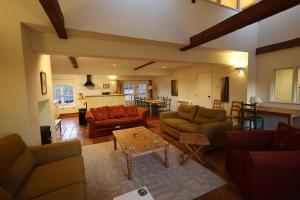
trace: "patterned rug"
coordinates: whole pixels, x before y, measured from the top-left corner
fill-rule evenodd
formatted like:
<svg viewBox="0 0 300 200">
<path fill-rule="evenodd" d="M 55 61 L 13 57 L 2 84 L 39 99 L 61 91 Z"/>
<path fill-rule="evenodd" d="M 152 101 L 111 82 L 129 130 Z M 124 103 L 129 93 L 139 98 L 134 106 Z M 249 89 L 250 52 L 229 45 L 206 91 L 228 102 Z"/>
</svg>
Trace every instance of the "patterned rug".
<svg viewBox="0 0 300 200">
<path fill-rule="evenodd" d="M 83 146 L 83 154 L 85 166 L 88 200 L 111 200 L 115 197 L 146 185 L 155 200 L 191 200 L 217 188 L 225 184 L 226 182 L 209 170 L 205 168 L 198 163 L 192 160 L 190 160 L 182 166 L 177 163 L 181 152 L 173 146 L 171 144 L 169 157 L 170 167 L 165 169 L 163 162 L 164 158 L 163 152 L 159 153 L 154 153 L 135 158 L 132 163 L 133 167 L 133 180 L 129 181 L 127 178 L 127 167 L 125 158 L 120 150 L 114 151 L 113 148 L 113 142 L 108 142 L 92 145 Z"/>
</svg>

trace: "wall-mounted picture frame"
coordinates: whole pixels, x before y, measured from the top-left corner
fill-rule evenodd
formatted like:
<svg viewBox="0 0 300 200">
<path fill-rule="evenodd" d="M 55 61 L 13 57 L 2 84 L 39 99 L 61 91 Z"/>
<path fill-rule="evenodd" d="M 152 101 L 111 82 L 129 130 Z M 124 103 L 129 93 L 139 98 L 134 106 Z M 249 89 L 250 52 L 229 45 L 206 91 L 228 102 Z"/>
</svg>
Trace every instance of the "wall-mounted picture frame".
<svg viewBox="0 0 300 200">
<path fill-rule="evenodd" d="M 110 88 L 110 84 L 103 84 L 103 89 L 109 89 Z"/>
<path fill-rule="evenodd" d="M 171 80 L 171 96 L 178 96 L 178 80 Z"/>
<path fill-rule="evenodd" d="M 40 74 L 41 89 L 41 91 L 42 95 L 46 95 L 47 93 L 47 77 L 46 73 L 41 71 Z"/>
</svg>

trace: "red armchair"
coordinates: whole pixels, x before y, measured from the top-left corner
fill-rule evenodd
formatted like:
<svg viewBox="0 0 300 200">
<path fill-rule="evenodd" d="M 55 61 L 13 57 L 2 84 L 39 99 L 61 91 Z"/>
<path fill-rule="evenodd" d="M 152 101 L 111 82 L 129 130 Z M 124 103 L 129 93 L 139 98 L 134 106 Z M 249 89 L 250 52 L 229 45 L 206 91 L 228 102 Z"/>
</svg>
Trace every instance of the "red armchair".
<svg viewBox="0 0 300 200">
<path fill-rule="evenodd" d="M 283 132 L 278 129 L 277 131 L 233 131 L 227 132 L 226 137 L 228 148 L 226 160 L 226 167 L 229 174 L 240 190 L 247 195 L 250 199 L 259 200 L 300 199 L 300 142 L 300 130 L 281 124 L 279 126 L 285 126 L 287 133 L 282 134 Z M 293 144 L 287 142 L 289 137 L 293 137 Z M 290 149 L 287 148 L 290 144 Z M 279 137 L 283 135 L 285 137 Z"/>
</svg>

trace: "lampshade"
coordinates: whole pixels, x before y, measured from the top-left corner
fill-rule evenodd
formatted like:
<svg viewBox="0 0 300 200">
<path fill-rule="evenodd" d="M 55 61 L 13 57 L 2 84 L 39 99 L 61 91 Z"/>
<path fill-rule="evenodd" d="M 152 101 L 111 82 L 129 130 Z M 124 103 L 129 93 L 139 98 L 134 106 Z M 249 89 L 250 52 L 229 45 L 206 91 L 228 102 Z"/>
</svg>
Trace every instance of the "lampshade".
<svg viewBox="0 0 300 200">
<path fill-rule="evenodd" d="M 257 104 L 258 103 L 262 103 L 262 102 L 261 98 L 257 96 L 254 96 L 250 98 L 250 103 L 253 103 L 251 104 L 256 103 Z"/>
<path fill-rule="evenodd" d="M 150 85 L 148 86 L 149 90 L 152 90 L 153 89 L 152 85 Z"/>
</svg>

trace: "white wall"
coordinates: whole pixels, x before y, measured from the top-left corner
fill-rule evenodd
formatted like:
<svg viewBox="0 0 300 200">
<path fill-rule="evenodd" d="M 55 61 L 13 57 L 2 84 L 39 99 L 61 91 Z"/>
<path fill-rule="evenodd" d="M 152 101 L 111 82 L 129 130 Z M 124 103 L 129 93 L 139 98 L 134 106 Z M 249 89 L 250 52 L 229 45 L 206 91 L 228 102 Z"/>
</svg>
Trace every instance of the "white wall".
<svg viewBox="0 0 300 200">
<path fill-rule="evenodd" d="M 296 47 L 298 48 L 292 48 L 280 51 L 264 54 L 257 56 L 257 64 L 258 68 L 257 79 L 257 95 L 261 97 L 265 105 L 269 105 L 273 106 L 282 107 L 292 108 L 300 110 L 300 105 L 291 104 L 275 103 L 271 103 L 270 100 L 271 85 L 272 83 L 274 73 L 274 69 L 300 66 L 300 47 Z"/>
<path fill-rule="evenodd" d="M 214 65 L 204 64 L 196 64 L 196 65 L 184 67 L 176 70 L 174 70 L 173 74 L 169 77 L 158 77 L 154 79 L 154 88 L 155 86 L 154 94 L 161 96 L 171 96 L 171 80 L 173 79 L 178 80 L 178 97 L 172 97 L 172 109 L 176 109 L 177 100 L 182 100 L 192 102 L 193 98 L 196 93 L 196 76 L 201 73 L 208 72 L 213 72 L 213 95 L 211 99 L 220 99 L 221 91 L 221 78 L 227 76 L 229 77 L 229 93 L 230 101 L 246 101 L 247 97 L 247 71 L 241 75 L 231 67 L 227 66 Z M 226 110 L 230 112 L 231 103 L 225 103 L 224 105 Z M 202 105 L 199 101 L 198 105 Z"/>
<path fill-rule="evenodd" d="M 300 34 L 300 28 L 299 24 L 300 14 L 300 5 L 297 6 L 292 8 L 273 16 L 266 19 L 258 23 L 259 25 L 259 30 L 258 45 L 259 47 L 288 40 L 296 38 L 298 38 Z"/>
</svg>

